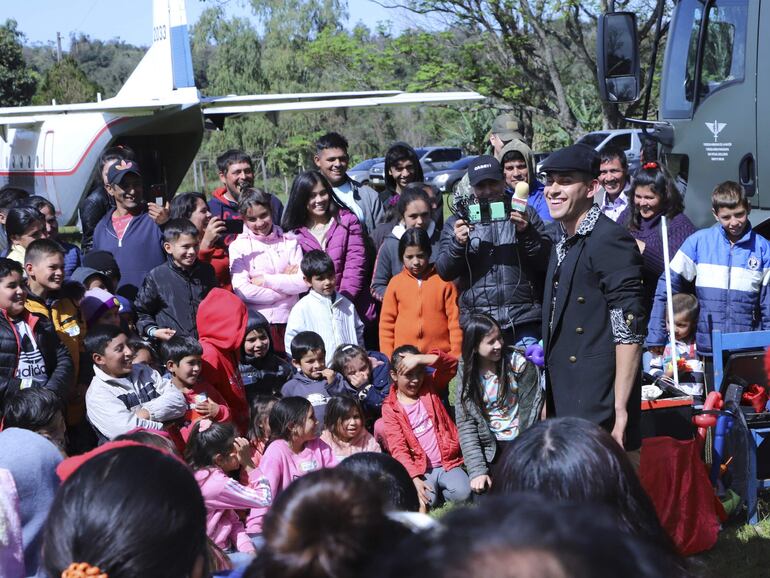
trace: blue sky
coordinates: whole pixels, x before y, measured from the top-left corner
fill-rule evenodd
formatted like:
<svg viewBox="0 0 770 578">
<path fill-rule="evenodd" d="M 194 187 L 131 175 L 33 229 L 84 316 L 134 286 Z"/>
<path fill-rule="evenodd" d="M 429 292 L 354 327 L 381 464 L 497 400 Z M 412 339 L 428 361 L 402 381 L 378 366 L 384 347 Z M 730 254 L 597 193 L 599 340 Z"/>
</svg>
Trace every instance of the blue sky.
<svg viewBox="0 0 770 578">
<path fill-rule="evenodd" d="M 152 0 L 30 0 L 22 3 L 5 3 L 2 19 L 11 18 L 18 22 L 18 29 L 25 34 L 27 42 L 47 43 L 55 41 L 57 31 L 62 33 L 64 40 L 63 49 L 68 50 L 70 32 L 82 32 L 96 39 L 106 40 L 118 37 L 129 43 L 137 45 L 149 45 L 151 40 Z M 415 19 L 413 15 L 406 18 L 402 10 L 387 9 L 370 0 L 348 0 L 350 20 L 349 26 L 361 22 L 372 28 L 380 21 L 390 21 L 394 32 L 398 32 L 405 27 L 398 23 L 408 24 Z M 188 23 L 194 23 L 202 11 L 213 5 L 222 4 L 228 15 L 251 16 L 250 10 L 237 0 L 209 0 L 205 2 L 198 0 L 186 0 Z"/>
</svg>

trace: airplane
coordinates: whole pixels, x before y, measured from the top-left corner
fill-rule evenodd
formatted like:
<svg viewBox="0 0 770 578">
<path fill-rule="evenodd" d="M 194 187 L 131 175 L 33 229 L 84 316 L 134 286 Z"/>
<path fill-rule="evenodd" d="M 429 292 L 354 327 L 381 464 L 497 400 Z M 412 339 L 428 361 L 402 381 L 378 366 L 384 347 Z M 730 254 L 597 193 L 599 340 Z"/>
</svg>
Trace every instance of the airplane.
<svg viewBox="0 0 770 578">
<path fill-rule="evenodd" d="M 409 93 L 398 91 L 373 91 L 295 94 L 202 96 L 195 84 L 184 0 L 153 0 L 152 45 L 114 98 L 78 104 L 11 107 L 0 108 L 0 186 L 10 184 L 47 198 L 56 206 L 60 225 L 74 224 L 77 220 L 77 207 L 93 181 L 98 160 L 105 149 L 116 144 L 129 145 L 137 154 L 145 184 L 159 184 L 165 187 L 167 198 L 177 190 L 197 154 L 206 128 L 222 128 L 225 119 L 247 114 L 379 106 L 445 103 L 484 99 L 476 92 Z"/>
</svg>

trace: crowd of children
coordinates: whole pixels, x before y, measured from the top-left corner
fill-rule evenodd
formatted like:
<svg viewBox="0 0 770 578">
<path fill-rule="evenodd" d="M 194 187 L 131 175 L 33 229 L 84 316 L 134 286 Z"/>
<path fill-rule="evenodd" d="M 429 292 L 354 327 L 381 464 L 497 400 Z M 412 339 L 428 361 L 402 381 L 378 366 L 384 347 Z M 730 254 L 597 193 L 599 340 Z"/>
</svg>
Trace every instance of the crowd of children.
<svg viewBox="0 0 770 578">
<path fill-rule="evenodd" d="M 446 501 L 462 502 L 493 487 L 500 458 L 519 434 L 539 420 L 544 402 L 540 371 L 523 350 L 505 347 L 501 325 L 489 315 L 472 313 L 461 329 L 457 285 L 441 279 L 433 266 L 438 237 L 425 186 L 403 188 L 375 262 L 370 231 L 344 203 L 321 171 L 305 171 L 295 179 L 282 220 L 273 195 L 240 184 L 226 220 L 211 214 L 206 197 L 196 192 L 178 195 L 168 209 L 143 207 L 140 166 L 126 159 L 114 161 L 105 174 L 115 207 L 96 227 L 94 249 L 85 254 L 59 238 L 53 205 L 44 200 L 19 198 L 3 215 L 9 253 L 0 262 L 0 403 L 7 426 L 30 428 L 51 440 L 64 453 L 74 455 L 140 430 L 164 433 L 170 447 L 191 465 L 204 498 L 208 539 L 234 559 L 260 547 L 263 519 L 276 498 L 299 476 L 334 466 L 361 452 L 387 452 L 403 465 L 413 482 L 423 511 Z M 720 223 L 687 239 L 672 261 L 677 356 L 682 360 L 679 387 L 688 394 L 702 395 L 704 368 L 697 355 L 709 351 L 708 325 L 717 311 L 726 330 L 765 328 L 770 318 L 767 273 L 770 268 L 770 244 L 750 230 L 746 198 L 727 183 L 714 193 L 714 213 Z M 672 374 L 664 323 L 665 288 L 661 280 L 651 313 L 649 373 L 655 378 Z M 452 396 L 446 394 L 454 377 L 457 384 Z M 120 289 L 133 285 L 133 298 Z"/>
</svg>

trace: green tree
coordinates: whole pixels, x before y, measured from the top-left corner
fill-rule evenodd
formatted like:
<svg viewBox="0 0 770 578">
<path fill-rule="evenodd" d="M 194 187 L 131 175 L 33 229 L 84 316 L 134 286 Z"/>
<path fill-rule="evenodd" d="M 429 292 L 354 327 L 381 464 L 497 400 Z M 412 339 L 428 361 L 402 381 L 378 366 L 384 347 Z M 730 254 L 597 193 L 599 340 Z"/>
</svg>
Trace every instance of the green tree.
<svg viewBox="0 0 770 578">
<path fill-rule="evenodd" d="M 92 102 L 96 100 L 97 92 L 101 92 L 101 88 L 94 82 L 90 80 L 72 57 L 67 56 L 46 71 L 35 95 L 33 100 L 34 104 L 48 104 L 55 100 L 57 104 L 65 104 L 87 102 Z"/>
<path fill-rule="evenodd" d="M 0 106 L 21 106 L 29 104 L 35 92 L 36 80 L 33 74 L 28 68 L 23 57 L 21 40 L 23 35 L 17 30 L 17 24 L 15 20 L 9 19 L 0 28 Z"/>
</svg>

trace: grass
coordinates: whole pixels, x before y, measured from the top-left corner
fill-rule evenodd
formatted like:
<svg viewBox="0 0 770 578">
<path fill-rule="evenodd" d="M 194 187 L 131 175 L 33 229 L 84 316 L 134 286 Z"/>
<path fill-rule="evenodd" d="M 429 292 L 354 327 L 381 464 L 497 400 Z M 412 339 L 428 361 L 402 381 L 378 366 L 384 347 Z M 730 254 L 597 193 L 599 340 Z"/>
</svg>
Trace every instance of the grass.
<svg viewBox="0 0 770 578">
<path fill-rule="evenodd" d="M 693 557 L 694 562 L 703 567 L 703 575 L 718 578 L 726 577 L 735 578 L 754 578 L 770 575 L 769 562 L 767 556 L 770 551 L 770 518 L 764 518 L 756 525 L 752 526 L 734 521 L 728 521 L 719 536 L 716 546 L 711 550 Z M 770 505 L 765 500 L 760 502 L 760 511 L 767 511 L 767 507 L 761 507 Z"/>
</svg>

